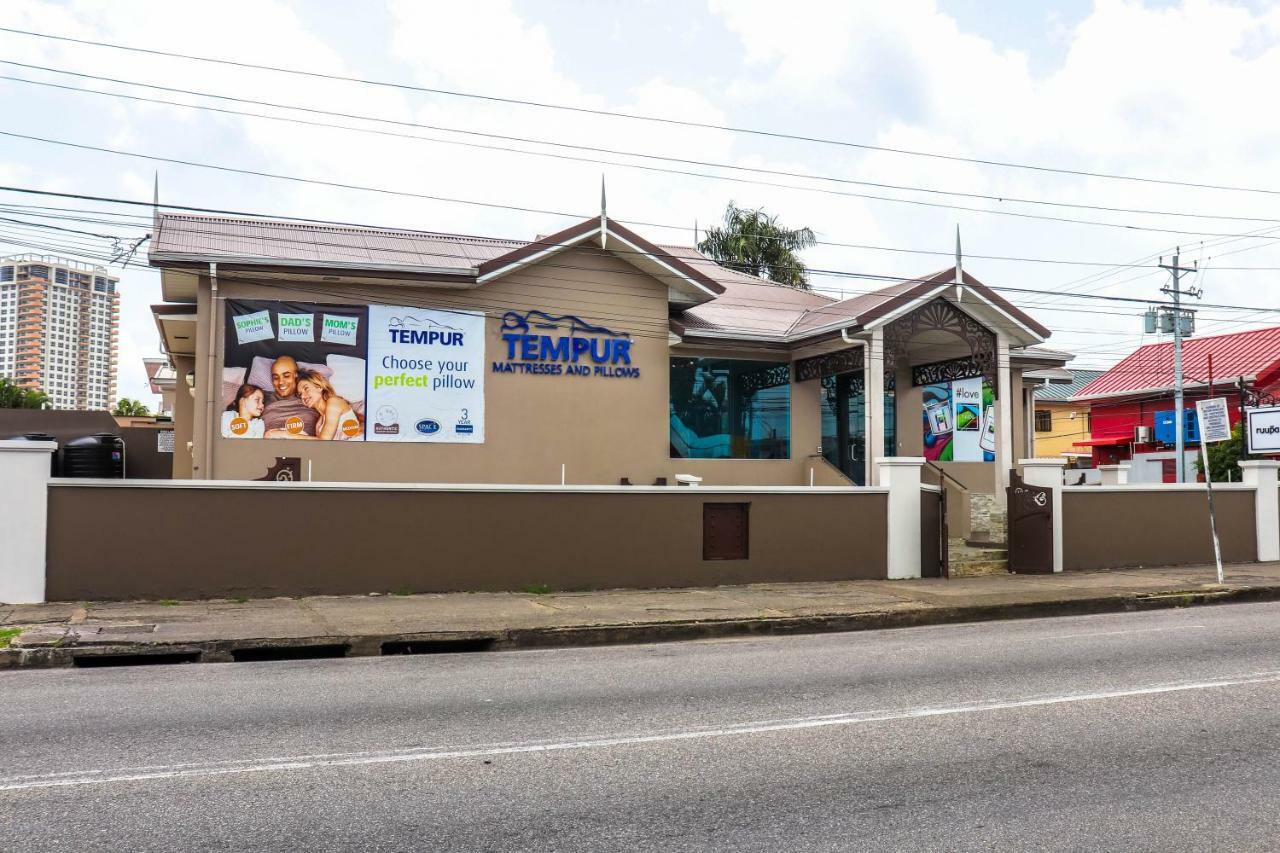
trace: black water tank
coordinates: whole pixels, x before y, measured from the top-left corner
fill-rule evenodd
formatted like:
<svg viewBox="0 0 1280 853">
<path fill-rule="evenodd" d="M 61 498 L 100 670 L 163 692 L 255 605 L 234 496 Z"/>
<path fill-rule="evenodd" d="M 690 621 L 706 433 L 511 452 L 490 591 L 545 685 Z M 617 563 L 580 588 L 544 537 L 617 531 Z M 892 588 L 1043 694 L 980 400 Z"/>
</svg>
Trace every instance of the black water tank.
<svg viewBox="0 0 1280 853">
<path fill-rule="evenodd" d="M 56 438 L 51 435 L 40 433 L 27 433 L 22 435 L 12 436 L 6 440 L 23 441 L 56 442 Z M 56 477 L 60 475 L 60 450 L 56 449 L 50 454 L 51 476 Z"/>
<path fill-rule="evenodd" d="M 107 433 L 100 433 L 71 441 L 63 447 L 61 472 L 63 477 L 94 478 L 109 478 L 122 479 L 124 475 L 124 443 L 119 436 Z"/>
</svg>

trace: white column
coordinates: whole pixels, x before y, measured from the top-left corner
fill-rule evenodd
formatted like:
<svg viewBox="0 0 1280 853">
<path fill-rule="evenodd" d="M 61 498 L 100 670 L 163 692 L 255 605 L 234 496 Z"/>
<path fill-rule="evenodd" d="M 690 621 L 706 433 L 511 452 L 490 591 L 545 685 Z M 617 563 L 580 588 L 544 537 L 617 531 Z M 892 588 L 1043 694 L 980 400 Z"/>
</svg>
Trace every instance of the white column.
<svg viewBox="0 0 1280 853">
<path fill-rule="evenodd" d="M 1255 489 L 1255 518 L 1258 561 L 1280 561 L 1280 499 L 1278 479 L 1280 475 L 1280 461 L 1270 460 L 1245 460 L 1237 463 L 1242 470 L 1242 481 Z"/>
<path fill-rule="evenodd" d="M 880 486 L 888 488 L 887 551 L 887 578 L 892 579 L 920 578 L 921 571 L 921 469 L 925 461 L 923 457 L 882 457 L 878 462 Z"/>
<path fill-rule="evenodd" d="M 57 450 L 57 443 L 16 440 L 0 440 L 0 531 L 0 548 L 4 549 L 0 562 L 0 602 L 11 604 L 39 603 L 44 601 L 46 574 L 46 539 L 51 453 Z"/>
<path fill-rule="evenodd" d="M 866 444 L 866 455 L 868 466 L 868 485 L 884 485 L 879 478 L 879 463 L 884 455 L 884 391 L 885 369 L 884 330 L 880 328 L 873 331 L 870 343 L 866 350 L 864 377 L 865 410 L 867 415 Z"/>
<path fill-rule="evenodd" d="M 1105 486 L 1108 485 L 1127 485 L 1129 481 L 1130 466 L 1128 462 L 1114 464 L 1097 466 L 1100 473 L 1100 484 Z"/>
<path fill-rule="evenodd" d="M 1013 404 L 1011 383 L 1009 346 L 1007 336 L 998 332 L 996 338 L 997 383 L 996 395 L 997 440 L 996 464 L 997 468 L 996 487 L 996 505 L 1005 505 L 1007 498 L 1006 488 L 1009 484 L 1009 471 L 1012 466 L 1013 454 L 1012 438 L 1013 434 L 1012 412 Z"/>
<path fill-rule="evenodd" d="M 1048 458 L 1020 459 L 1018 463 L 1022 471 L 1023 480 L 1027 484 L 1051 489 L 1053 545 L 1053 572 L 1062 572 L 1064 567 L 1063 550 L 1063 514 L 1062 505 L 1064 460 Z"/>
</svg>

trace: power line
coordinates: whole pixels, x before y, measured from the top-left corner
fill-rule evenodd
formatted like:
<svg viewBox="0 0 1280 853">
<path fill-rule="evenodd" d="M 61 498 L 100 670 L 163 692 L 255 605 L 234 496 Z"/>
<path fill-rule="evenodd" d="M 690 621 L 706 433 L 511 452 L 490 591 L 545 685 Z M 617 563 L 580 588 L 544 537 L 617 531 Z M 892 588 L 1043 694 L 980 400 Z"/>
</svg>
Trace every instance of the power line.
<svg viewBox="0 0 1280 853">
<path fill-rule="evenodd" d="M 924 278 L 898 276 L 847 270 L 810 268 L 809 272 L 815 275 L 861 280 L 900 283 L 922 282 Z M 1062 297 L 1132 304 L 1146 306 L 1162 304 L 1157 300 L 1128 297 L 1068 292 L 1048 293 Z M 253 239 L 292 245 L 304 245 L 310 248 L 328 245 L 340 248 L 351 248 L 343 243 L 309 240 L 305 241 L 260 235 Z M 383 249 L 383 251 L 401 252 L 419 257 L 423 256 L 474 261 L 471 256 L 445 252 L 427 252 L 417 249 Z M 1202 307 L 1219 309 L 1265 313 L 1280 313 L 1280 308 L 1204 303 Z M 742 280 L 749 277 L 718 279 L 708 274 L 713 281 L 740 286 L 755 286 L 775 289 L 782 286 L 772 282 Z M 1033 295 L 1047 295 L 1045 290 L 997 285 L 988 285 L 992 290 Z M 492 244 L 496 238 L 471 237 L 460 235 L 447 235 L 452 239 L 464 242 L 471 240 Z M 653 257 L 652 253 L 625 249 L 610 249 L 611 254 Z M 535 245 L 552 246 L 549 242 L 539 240 L 525 241 L 505 239 L 495 241 L 521 245 Z M 101 201 L 115 201 L 122 203 L 151 205 L 151 203 L 101 197 L 85 197 Z M 590 268 L 545 262 L 547 266 L 591 272 Z M 673 274 L 628 271 L 633 275 L 662 278 Z M 168 225 L 177 232 L 202 233 L 193 229 L 184 229 L 175 225 Z M 174 206 L 186 210 L 205 210 L 188 206 Z M 412 235 L 407 233 L 400 238 L 409 240 Z M 708 259 L 707 264 L 715 266 L 714 262 Z M 391 240 L 401 235 L 389 235 Z M 876 292 L 863 290 L 862 294 Z M 424 232 L 421 236 L 434 236 Z M 73 194 L 57 193 L 62 196 Z"/>
<path fill-rule="evenodd" d="M 8 131 L 0 130 L 2 136 L 47 144 L 210 170 L 333 188 L 506 210 L 517 212 L 546 214 L 578 219 L 588 218 L 580 215 L 529 207 L 446 197 L 424 193 L 302 177 L 122 150 Z M 1113 228 L 1124 230 L 1196 236 L 1238 236 L 1228 233 L 1172 229 L 1062 217 L 969 207 L 914 200 L 875 197 L 910 205 L 974 212 L 1020 218 Z M 642 223 L 667 228 L 685 230 L 688 226 Z M 859 194 L 835 193 L 863 197 Z"/>
<path fill-rule="evenodd" d="M 1064 202 L 996 194 L 949 190 L 737 165 L 728 163 L 672 157 L 603 147 L 570 144 L 552 140 L 498 134 L 250 99 L 75 72 L 0 59 L 0 63 L 139 87 L 248 104 L 495 139 L 760 174 L 1005 203 L 1012 203 L 1116 213 L 1246 222 L 1280 223 L 1280 219 L 1248 216 L 1171 211 Z M 600 159 L 433 137 L 216 107 L 79 87 L 0 74 L 1 80 L 162 105 L 310 126 L 529 156 L 566 160 L 698 178 L 888 202 L 907 203 L 912 201 L 861 193 L 841 192 L 820 187 L 794 185 Z"/>
<path fill-rule="evenodd" d="M 605 117 L 727 132 L 771 138 L 987 166 L 1076 176 L 1214 190 L 1279 195 L 1280 190 L 1155 178 L 1048 166 L 929 152 L 768 130 L 537 101 L 373 79 L 145 48 L 102 41 L 83 39 L 0 26 L 0 32 L 116 50 L 321 79 L 518 106 L 563 111 Z"/>
</svg>

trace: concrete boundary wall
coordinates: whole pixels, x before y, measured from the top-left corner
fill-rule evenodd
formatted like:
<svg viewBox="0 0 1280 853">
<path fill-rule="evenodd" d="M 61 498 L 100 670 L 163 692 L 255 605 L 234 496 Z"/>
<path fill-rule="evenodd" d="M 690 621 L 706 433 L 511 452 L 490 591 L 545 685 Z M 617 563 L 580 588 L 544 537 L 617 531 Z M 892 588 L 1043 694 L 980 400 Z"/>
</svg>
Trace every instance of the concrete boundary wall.
<svg viewBox="0 0 1280 853">
<path fill-rule="evenodd" d="M 1062 488 L 1062 500 L 1064 569 L 1071 570 L 1214 563 L 1205 486 L 1188 484 L 1152 486 L 1087 486 Z M 1259 559 L 1254 488 L 1236 485 L 1214 485 L 1216 515 L 1224 562 L 1251 562 Z"/>
<path fill-rule="evenodd" d="M 47 595 L 49 600 L 163 599 L 324 594 L 518 590 L 540 583 L 558 590 L 628 587 L 641 588 L 881 578 L 888 576 L 888 490 L 857 488 L 734 488 L 489 486 L 160 481 L 64 481 L 51 484 L 48 500 Z M 747 559 L 704 559 L 704 504 L 747 504 Z"/>
</svg>

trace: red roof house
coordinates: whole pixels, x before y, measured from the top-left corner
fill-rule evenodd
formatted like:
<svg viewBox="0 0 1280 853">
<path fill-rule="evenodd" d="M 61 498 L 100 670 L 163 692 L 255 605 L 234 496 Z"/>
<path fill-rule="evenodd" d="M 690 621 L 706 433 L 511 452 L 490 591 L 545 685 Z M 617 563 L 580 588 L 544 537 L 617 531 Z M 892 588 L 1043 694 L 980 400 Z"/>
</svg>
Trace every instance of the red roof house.
<svg viewBox="0 0 1280 853">
<path fill-rule="evenodd" d="M 1172 462 L 1172 442 L 1160 440 L 1159 433 L 1168 438 L 1174 404 L 1173 345 L 1172 341 L 1141 346 L 1080 391 L 1072 400 L 1091 403 L 1089 434 L 1073 444 L 1092 449 L 1094 465 L 1126 461 L 1140 455 L 1168 456 Z M 1273 392 L 1280 384 L 1280 326 L 1228 334 L 1187 339 L 1183 340 L 1184 407 L 1193 413 L 1195 400 L 1211 396 L 1227 396 L 1233 424 L 1240 419 L 1237 383 L 1241 378 L 1250 390 Z M 1194 413 L 1186 415 L 1189 420 L 1188 434 L 1194 426 Z M 1137 427 L 1148 427 L 1141 441 Z"/>
</svg>

